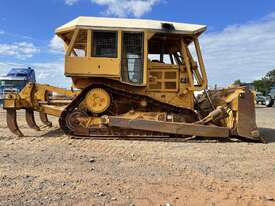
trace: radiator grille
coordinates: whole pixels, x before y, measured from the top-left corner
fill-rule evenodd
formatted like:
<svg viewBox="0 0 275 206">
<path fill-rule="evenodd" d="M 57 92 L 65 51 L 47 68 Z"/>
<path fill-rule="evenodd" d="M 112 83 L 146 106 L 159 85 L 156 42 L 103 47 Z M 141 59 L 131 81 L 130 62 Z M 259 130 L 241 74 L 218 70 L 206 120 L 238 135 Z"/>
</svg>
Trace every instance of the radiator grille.
<svg viewBox="0 0 275 206">
<path fill-rule="evenodd" d="M 178 89 L 178 71 L 176 70 L 173 71 L 160 69 L 161 70 L 157 70 L 149 71 L 149 90 L 154 91 L 171 91 L 169 92 L 177 91 Z"/>
</svg>

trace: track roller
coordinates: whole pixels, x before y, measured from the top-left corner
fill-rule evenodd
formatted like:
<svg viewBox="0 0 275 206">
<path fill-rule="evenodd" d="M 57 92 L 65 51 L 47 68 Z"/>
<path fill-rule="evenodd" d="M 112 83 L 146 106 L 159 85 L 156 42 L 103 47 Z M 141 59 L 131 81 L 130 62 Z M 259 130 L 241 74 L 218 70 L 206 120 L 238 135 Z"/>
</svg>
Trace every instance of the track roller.
<svg viewBox="0 0 275 206">
<path fill-rule="evenodd" d="M 38 125 L 36 123 L 34 117 L 34 111 L 30 109 L 26 109 L 26 121 L 29 127 L 38 131 L 40 131 L 40 129 Z"/>
<path fill-rule="evenodd" d="M 23 137 L 24 136 L 22 132 L 19 129 L 17 123 L 17 119 L 16 110 L 14 109 L 7 109 L 7 116 L 6 114 L 7 120 L 7 125 L 10 131 L 14 134 L 20 137 Z"/>
</svg>

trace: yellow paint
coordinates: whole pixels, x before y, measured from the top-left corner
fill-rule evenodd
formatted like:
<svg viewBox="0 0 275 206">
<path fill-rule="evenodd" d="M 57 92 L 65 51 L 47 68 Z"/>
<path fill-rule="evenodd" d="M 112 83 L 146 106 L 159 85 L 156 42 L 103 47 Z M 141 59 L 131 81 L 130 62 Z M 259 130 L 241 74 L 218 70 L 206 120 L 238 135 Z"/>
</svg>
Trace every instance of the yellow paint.
<svg viewBox="0 0 275 206">
<path fill-rule="evenodd" d="M 94 57 L 74 57 L 66 56 L 65 59 L 65 75 L 70 77 L 79 76 L 87 76 L 85 77 L 94 76 L 107 76 L 120 77 L 120 59 L 116 58 Z"/>
</svg>

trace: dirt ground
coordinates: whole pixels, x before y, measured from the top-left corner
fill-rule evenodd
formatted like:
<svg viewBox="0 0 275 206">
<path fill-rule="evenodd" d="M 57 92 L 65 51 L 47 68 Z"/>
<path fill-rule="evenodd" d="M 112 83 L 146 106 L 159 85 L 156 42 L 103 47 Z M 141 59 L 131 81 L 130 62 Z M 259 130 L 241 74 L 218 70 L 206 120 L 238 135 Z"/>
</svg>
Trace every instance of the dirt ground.
<svg viewBox="0 0 275 206">
<path fill-rule="evenodd" d="M 261 133 L 267 140 L 269 144 L 252 143 L 233 141 L 207 141 L 173 142 L 149 141 L 117 140 L 87 140 L 73 139 L 64 135 L 58 128 L 57 119 L 52 119 L 54 123 L 54 128 L 44 128 L 39 133 L 27 128 L 22 112 L 19 117 L 19 124 L 26 137 L 20 138 L 13 136 L 6 127 L 4 111 L 0 110 L 0 205 L 81 205 L 148 206 L 164 206 L 204 205 L 208 206 L 233 205 L 275 205 L 275 108 L 257 107 L 257 123 Z"/>
</svg>

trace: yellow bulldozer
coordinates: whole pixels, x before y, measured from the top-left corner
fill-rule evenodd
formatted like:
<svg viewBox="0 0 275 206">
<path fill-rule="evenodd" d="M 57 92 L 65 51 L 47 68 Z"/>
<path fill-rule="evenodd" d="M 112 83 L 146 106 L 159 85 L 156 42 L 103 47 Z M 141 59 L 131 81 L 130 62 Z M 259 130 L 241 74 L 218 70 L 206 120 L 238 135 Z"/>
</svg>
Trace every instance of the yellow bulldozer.
<svg viewBox="0 0 275 206">
<path fill-rule="evenodd" d="M 34 118 L 34 111 L 39 112 L 41 121 L 48 126 L 52 126 L 46 115 L 59 116 L 59 124 L 64 133 L 72 136 L 109 137 L 135 137 L 139 138 L 164 137 L 175 137 L 180 138 L 199 137 L 236 138 L 263 142 L 256 126 L 254 102 L 252 93 L 244 87 L 240 87 L 209 91 L 207 77 L 198 38 L 206 30 L 206 26 L 190 24 L 150 20 L 88 17 L 79 17 L 56 29 L 56 34 L 64 41 L 65 51 L 65 75 L 71 78 L 73 83 L 73 89 L 67 90 L 43 84 L 29 83 L 19 94 L 11 93 L 6 95 L 3 108 L 7 110 L 7 124 L 11 132 L 19 136 L 24 136 L 17 126 L 16 111 L 22 109 L 26 110 L 26 121 L 31 128 L 39 130 Z M 52 98 L 53 93 L 68 96 L 68 100 L 57 100 Z M 195 91 L 204 92 L 199 97 L 195 97 Z"/>
</svg>

